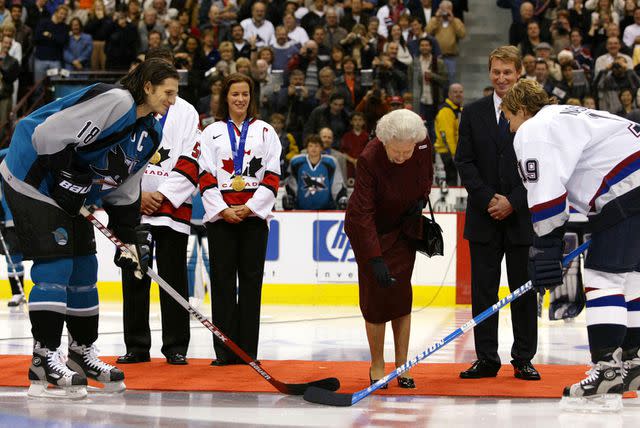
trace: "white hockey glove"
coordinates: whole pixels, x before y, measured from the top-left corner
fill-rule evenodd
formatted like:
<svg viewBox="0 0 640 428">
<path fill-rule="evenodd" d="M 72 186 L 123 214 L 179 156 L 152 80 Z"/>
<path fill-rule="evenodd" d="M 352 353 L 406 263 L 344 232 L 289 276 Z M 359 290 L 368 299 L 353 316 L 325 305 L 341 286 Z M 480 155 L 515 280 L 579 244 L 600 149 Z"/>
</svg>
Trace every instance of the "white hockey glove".
<svg viewBox="0 0 640 428">
<path fill-rule="evenodd" d="M 124 270 L 133 270 L 135 278 L 142 279 L 146 273 L 150 262 L 150 251 L 152 240 L 150 225 L 140 225 L 135 227 L 135 243 L 125 243 L 130 252 L 123 252 L 117 249 L 114 259 L 115 264 Z"/>
</svg>

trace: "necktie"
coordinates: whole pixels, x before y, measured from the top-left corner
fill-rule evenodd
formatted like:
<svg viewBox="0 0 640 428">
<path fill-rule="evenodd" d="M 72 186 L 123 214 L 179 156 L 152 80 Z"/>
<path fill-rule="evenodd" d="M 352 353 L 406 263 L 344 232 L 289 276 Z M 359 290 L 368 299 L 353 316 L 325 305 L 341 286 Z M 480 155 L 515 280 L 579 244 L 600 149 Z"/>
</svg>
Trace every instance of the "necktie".
<svg viewBox="0 0 640 428">
<path fill-rule="evenodd" d="M 501 139 L 502 138 L 509 138 L 510 134 L 510 130 L 509 123 L 504 115 L 504 112 L 501 111 L 499 120 L 498 125 L 500 132 Z"/>
</svg>

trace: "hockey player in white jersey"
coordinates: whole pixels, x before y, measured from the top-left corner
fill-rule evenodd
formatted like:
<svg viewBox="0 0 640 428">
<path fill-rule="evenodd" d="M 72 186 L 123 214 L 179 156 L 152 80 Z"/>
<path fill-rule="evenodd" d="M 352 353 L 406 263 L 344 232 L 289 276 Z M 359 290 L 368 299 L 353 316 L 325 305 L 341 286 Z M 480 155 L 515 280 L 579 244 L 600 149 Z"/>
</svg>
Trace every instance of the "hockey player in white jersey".
<svg viewBox="0 0 640 428">
<path fill-rule="evenodd" d="M 585 263 L 586 316 L 591 357 L 594 366 L 586 379 L 565 388 L 562 402 L 571 406 L 589 403 L 591 408 L 620 409 L 622 405 L 621 397 L 624 390 L 638 390 L 640 378 L 640 125 L 609 113 L 575 106 L 551 105 L 544 90 L 534 81 L 524 80 L 515 85 L 503 99 L 502 108 L 510 123 L 511 131 L 516 133 L 514 145 L 520 172 L 528 192 L 528 200 L 536 236 L 530 251 L 529 271 L 533 286 L 551 288 L 562 283 L 562 241 L 565 225 L 569 217 L 569 202 L 579 211 L 587 215 L 593 232 L 591 245 Z"/>
</svg>

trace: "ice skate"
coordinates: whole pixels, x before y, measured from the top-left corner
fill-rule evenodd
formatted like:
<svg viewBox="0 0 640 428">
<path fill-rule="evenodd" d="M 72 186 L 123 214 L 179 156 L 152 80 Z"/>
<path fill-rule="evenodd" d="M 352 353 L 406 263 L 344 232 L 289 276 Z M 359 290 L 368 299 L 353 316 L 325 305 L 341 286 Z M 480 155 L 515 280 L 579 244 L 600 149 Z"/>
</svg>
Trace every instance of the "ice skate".
<svg viewBox="0 0 640 428">
<path fill-rule="evenodd" d="M 22 294 L 14 294 L 9 301 L 7 306 L 10 307 L 17 307 L 27 302 L 25 296 Z"/>
<path fill-rule="evenodd" d="M 561 409 L 588 412 L 613 412 L 620 411 L 622 407 L 623 380 L 622 373 L 622 350 L 619 348 L 612 353 L 605 354 L 602 359 L 595 364 L 591 370 L 587 372 L 588 377 L 578 383 L 565 387 L 560 405 Z"/>
<path fill-rule="evenodd" d="M 67 363 L 68 367 L 87 377 L 103 384 L 104 388 L 95 388 L 89 387 L 89 391 L 111 393 L 120 393 L 125 391 L 126 387 L 124 383 L 124 373 L 116 367 L 108 364 L 99 359 L 97 348 L 93 344 L 89 346 L 80 345 L 73 341 L 69 346 L 69 357 Z"/>
<path fill-rule="evenodd" d="M 66 359 L 60 350 L 53 351 L 46 348 L 42 348 L 37 343 L 33 353 L 32 364 L 29 370 L 29 377 L 31 384 L 27 394 L 32 397 L 74 399 L 81 399 L 87 397 L 87 379 L 83 375 L 68 368 L 65 363 Z M 50 389 L 49 384 L 55 387 Z"/>
</svg>

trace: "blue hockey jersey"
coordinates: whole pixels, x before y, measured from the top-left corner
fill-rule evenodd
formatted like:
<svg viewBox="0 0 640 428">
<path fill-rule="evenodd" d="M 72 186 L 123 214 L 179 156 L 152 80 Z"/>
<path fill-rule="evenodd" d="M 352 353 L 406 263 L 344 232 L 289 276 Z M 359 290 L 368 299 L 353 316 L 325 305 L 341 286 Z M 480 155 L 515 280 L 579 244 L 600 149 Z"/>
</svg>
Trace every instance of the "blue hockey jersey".
<svg viewBox="0 0 640 428">
<path fill-rule="evenodd" d="M 336 203 L 341 197 L 346 196 L 346 189 L 344 188 L 343 179 L 341 172 L 334 157 L 326 155 L 322 155 L 320 160 L 316 165 L 312 165 L 306 154 L 301 154 L 292 159 L 289 166 L 289 174 L 286 187 L 287 193 L 295 197 L 297 209 L 310 210 L 325 210 L 336 209 Z"/>
<path fill-rule="evenodd" d="M 162 127 L 152 115 L 136 118 L 136 104 L 130 92 L 120 87 L 99 83 L 75 92 L 42 107 L 21 120 L 17 125 L 5 160 L 0 167 L 0 172 L 7 183 L 18 192 L 52 203 L 52 199 L 48 198 L 53 187 L 56 173 L 61 169 L 70 168 L 90 173 L 93 177 L 93 186 L 87 197 L 87 204 L 95 203 L 102 199 L 110 205 L 130 205 L 138 200 L 140 193 L 140 181 L 148 161 L 158 148 L 162 135 Z"/>
</svg>

